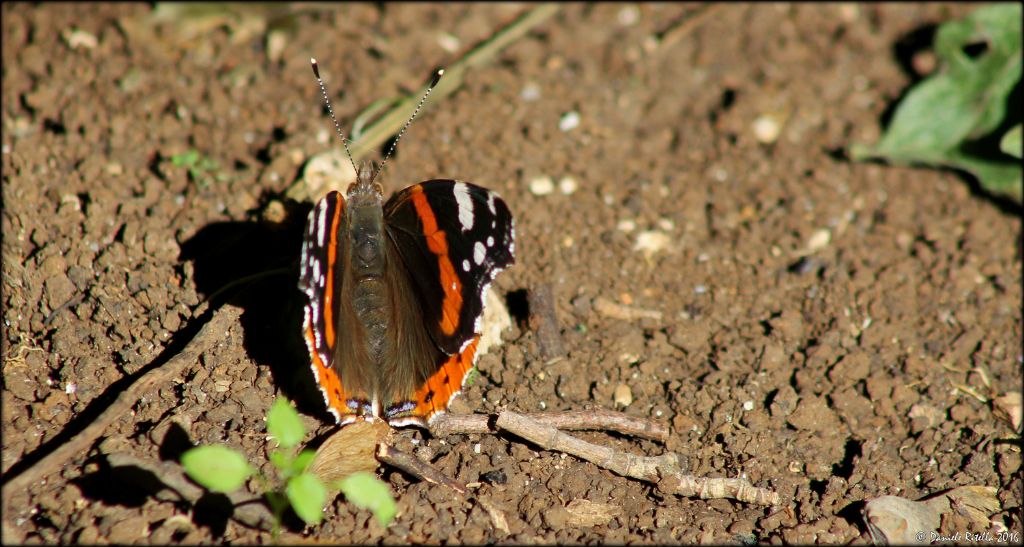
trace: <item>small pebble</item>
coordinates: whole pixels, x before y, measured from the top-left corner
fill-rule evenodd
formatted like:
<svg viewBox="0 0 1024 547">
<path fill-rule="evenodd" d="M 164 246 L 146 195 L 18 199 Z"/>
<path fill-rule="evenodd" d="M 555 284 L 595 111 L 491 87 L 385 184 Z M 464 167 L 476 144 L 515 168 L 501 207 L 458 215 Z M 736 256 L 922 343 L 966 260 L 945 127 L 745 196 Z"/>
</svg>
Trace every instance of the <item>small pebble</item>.
<svg viewBox="0 0 1024 547">
<path fill-rule="evenodd" d="M 457 52 L 461 47 L 461 41 L 455 36 L 447 32 L 443 32 L 438 35 L 437 40 L 440 47 L 445 51 L 449 53 Z"/>
<path fill-rule="evenodd" d="M 749 400 L 744 402 L 742 406 L 745 411 L 750 411 L 754 409 L 754 402 L 751 400 Z"/>
<path fill-rule="evenodd" d="M 551 177 L 546 175 L 542 175 L 534 178 L 529 182 L 529 188 L 532 193 L 539 196 L 548 195 L 554 191 L 554 183 Z"/>
<path fill-rule="evenodd" d="M 79 29 L 69 31 L 65 31 L 63 34 L 67 44 L 71 49 L 85 48 L 86 49 L 94 49 L 98 44 L 98 40 L 93 34 Z"/>
<path fill-rule="evenodd" d="M 807 250 L 810 252 L 815 252 L 825 248 L 830 243 L 831 233 L 829 229 L 819 229 L 812 234 L 808 240 L 807 245 Z"/>
<path fill-rule="evenodd" d="M 616 387 L 613 394 L 615 404 L 624 408 L 629 406 L 633 402 L 633 398 L 631 390 L 629 386 L 623 383 L 619 383 Z"/>
<path fill-rule="evenodd" d="M 532 102 L 538 100 L 541 96 L 541 91 L 539 86 L 536 83 L 530 82 L 525 84 L 520 93 L 521 99 L 527 102 Z"/>
<path fill-rule="evenodd" d="M 639 10 L 636 6 L 631 4 L 624 7 L 617 13 L 617 20 L 620 25 L 625 26 L 632 26 L 638 21 L 640 14 Z"/>
<path fill-rule="evenodd" d="M 855 3 L 841 3 L 839 6 L 839 13 L 842 20 L 847 23 L 854 23 L 858 18 L 860 13 L 858 5 Z"/>
<path fill-rule="evenodd" d="M 577 183 L 575 179 L 569 176 L 565 176 L 560 179 L 558 185 L 559 189 L 563 195 L 570 195 L 574 193 L 578 187 Z"/>
<path fill-rule="evenodd" d="M 665 248 L 670 243 L 670 238 L 665 233 L 658 231 L 643 231 L 638 234 L 636 242 L 634 246 L 634 251 L 641 251 L 647 254 L 652 254 Z"/>
<path fill-rule="evenodd" d="M 636 225 L 635 221 L 628 219 L 623 219 L 618 222 L 616 226 L 618 230 L 627 233 L 634 231 L 636 229 Z"/>
<path fill-rule="evenodd" d="M 775 142 L 778 138 L 781 132 L 781 125 L 776 117 L 772 115 L 765 114 L 760 116 L 755 119 L 752 125 L 752 129 L 756 140 L 764 144 L 769 144 Z"/>
<path fill-rule="evenodd" d="M 272 62 L 276 62 L 280 60 L 287 45 L 289 34 L 279 29 L 269 31 L 266 35 L 266 45 L 265 49 L 268 59 Z"/>
<path fill-rule="evenodd" d="M 567 132 L 579 126 L 580 122 L 580 114 L 575 111 L 571 111 L 564 114 L 559 121 L 559 129 L 564 132 Z"/>
</svg>

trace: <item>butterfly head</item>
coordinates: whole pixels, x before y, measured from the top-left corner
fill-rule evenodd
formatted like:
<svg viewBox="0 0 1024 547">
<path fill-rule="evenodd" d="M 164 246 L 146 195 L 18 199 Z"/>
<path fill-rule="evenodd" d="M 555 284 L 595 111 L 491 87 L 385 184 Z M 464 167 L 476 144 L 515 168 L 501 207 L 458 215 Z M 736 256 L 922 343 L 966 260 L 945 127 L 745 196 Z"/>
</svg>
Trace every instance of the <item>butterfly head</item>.
<svg viewBox="0 0 1024 547">
<path fill-rule="evenodd" d="M 374 181 L 374 175 L 377 171 L 378 167 L 376 163 L 372 161 L 362 161 L 359 167 L 356 181 L 350 185 L 347 191 L 347 198 L 351 201 L 359 201 L 365 199 L 373 200 L 379 202 L 383 196 L 383 187 L 378 183 Z"/>
</svg>

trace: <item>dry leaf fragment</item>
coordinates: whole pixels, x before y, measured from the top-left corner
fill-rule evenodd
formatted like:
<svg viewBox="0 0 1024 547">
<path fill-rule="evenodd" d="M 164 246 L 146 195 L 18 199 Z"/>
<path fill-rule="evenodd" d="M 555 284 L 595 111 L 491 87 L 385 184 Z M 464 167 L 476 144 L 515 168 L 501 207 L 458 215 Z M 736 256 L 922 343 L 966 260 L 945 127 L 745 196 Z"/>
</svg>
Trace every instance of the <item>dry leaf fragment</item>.
<svg viewBox="0 0 1024 547">
<path fill-rule="evenodd" d="M 622 513 L 621 507 L 608 504 L 592 502 L 585 499 L 573 499 L 565 508 L 557 507 L 544 515 L 545 522 L 554 528 L 567 528 L 590 527 L 608 524 L 614 518 Z"/>
<path fill-rule="evenodd" d="M 392 430 L 386 423 L 380 420 L 368 421 L 360 420 L 341 428 L 329 437 L 318 449 L 307 471 L 316 475 L 328 485 L 358 471 L 374 472 L 379 464 L 375 456 L 376 446 L 386 438 Z"/>
<path fill-rule="evenodd" d="M 868 501 L 862 513 L 874 545 L 903 544 L 929 544 L 936 538 L 943 518 L 955 512 L 968 518 L 976 528 L 985 529 L 990 528 L 990 516 L 1001 511 L 1001 505 L 996 496 L 997 488 L 982 486 L 963 486 L 939 493 L 920 501 L 912 501 L 896 496 L 883 496 Z"/>
<path fill-rule="evenodd" d="M 993 412 L 996 416 L 1009 424 L 1014 431 L 1020 432 L 1022 421 L 1022 393 L 1018 391 L 1011 391 L 1002 396 L 993 399 Z"/>
<path fill-rule="evenodd" d="M 598 297 L 593 300 L 593 309 L 602 316 L 618 319 L 627 320 L 632 320 L 646 318 L 656 320 L 660 320 L 663 314 L 657 310 L 651 310 L 640 308 L 636 308 L 618 304 L 604 297 Z"/>
</svg>

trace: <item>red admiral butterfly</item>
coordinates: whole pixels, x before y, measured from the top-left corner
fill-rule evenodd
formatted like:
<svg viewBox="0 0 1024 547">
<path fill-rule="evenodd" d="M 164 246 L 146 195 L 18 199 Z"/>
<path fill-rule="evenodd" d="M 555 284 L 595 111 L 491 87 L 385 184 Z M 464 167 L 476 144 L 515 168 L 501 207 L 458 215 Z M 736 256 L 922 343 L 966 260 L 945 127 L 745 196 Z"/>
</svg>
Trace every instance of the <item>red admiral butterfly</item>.
<svg viewBox="0 0 1024 547">
<path fill-rule="evenodd" d="M 302 245 L 299 286 L 309 300 L 304 308 L 304 337 L 311 357 L 312 369 L 331 413 L 341 425 L 362 418 L 383 419 L 393 426 L 426 423 L 447 409 L 474 364 L 480 335 L 484 293 L 496 274 L 514 262 L 514 230 L 512 216 L 505 202 L 495 193 L 474 184 L 452 180 L 430 180 L 407 187 L 384 202 L 382 186 L 373 182 L 380 169 L 364 163 L 345 195 L 332 190 L 310 211 Z M 404 133 L 440 76 L 439 72 L 395 142 Z M 312 60 L 314 72 L 323 90 L 316 62 Z"/>
</svg>

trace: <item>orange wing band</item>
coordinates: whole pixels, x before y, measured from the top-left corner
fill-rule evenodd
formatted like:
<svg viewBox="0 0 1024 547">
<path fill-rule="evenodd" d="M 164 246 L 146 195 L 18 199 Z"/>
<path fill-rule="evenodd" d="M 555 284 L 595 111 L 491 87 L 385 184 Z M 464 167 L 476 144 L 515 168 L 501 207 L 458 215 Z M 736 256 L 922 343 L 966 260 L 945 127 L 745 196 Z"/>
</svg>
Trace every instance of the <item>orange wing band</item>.
<svg viewBox="0 0 1024 547">
<path fill-rule="evenodd" d="M 473 368 L 478 343 L 481 336 L 477 335 L 466 347 L 462 352 L 451 356 L 427 381 L 415 394 L 416 407 L 413 414 L 422 416 L 429 421 L 434 415 L 446 411 L 453 396 L 461 390 L 464 379 L 469 370 Z"/>
<path fill-rule="evenodd" d="M 337 247 L 336 240 L 338 236 L 338 226 L 344 206 L 340 205 L 335 210 L 331 222 L 330 234 L 331 240 L 334 244 L 328 245 L 328 266 L 325 272 L 328 272 L 324 294 L 324 302 L 323 307 L 325 331 L 325 337 L 327 346 L 333 348 L 335 341 L 335 327 L 333 313 L 334 279 L 334 274 L 337 258 Z"/>
<path fill-rule="evenodd" d="M 341 421 L 344 416 L 351 413 L 346 404 L 346 396 L 340 379 L 336 372 L 325 364 L 321 358 L 319 352 L 314 350 L 310 352 L 317 380 L 323 392 L 329 410 Z M 314 334 L 311 326 L 307 326 L 306 334 L 307 340 L 314 340 Z"/>
<path fill-rule="evenodd" d="M 437 256 L 441 282 L 444 293 L 444 297 L 442 305 L 442 316 L 440 322 L 441 331 L 446 335 L 454 334 L 459 323 L 460 314 L 463 302 L 461 288 L 461 282 L 448 255 L 448 245 L 445 231 L 439 230 L 436 218 L 420 185 L 411 187 L 411 197 L 418 216 L 423 224 L 423 232 L 427 240 L 428 249 Z"/>
</svg>

